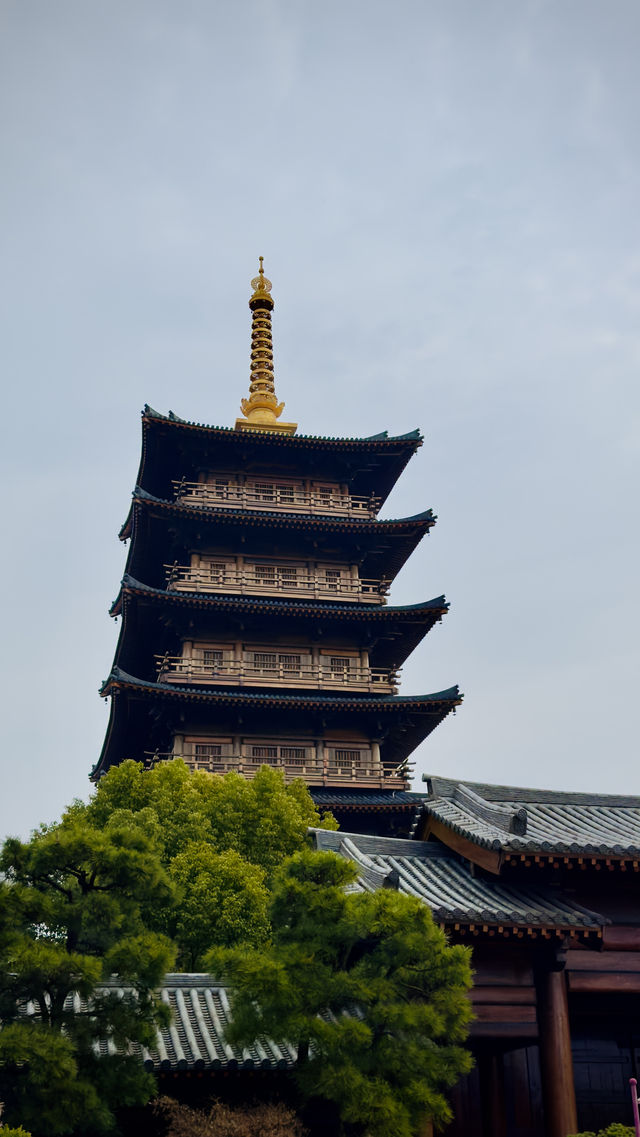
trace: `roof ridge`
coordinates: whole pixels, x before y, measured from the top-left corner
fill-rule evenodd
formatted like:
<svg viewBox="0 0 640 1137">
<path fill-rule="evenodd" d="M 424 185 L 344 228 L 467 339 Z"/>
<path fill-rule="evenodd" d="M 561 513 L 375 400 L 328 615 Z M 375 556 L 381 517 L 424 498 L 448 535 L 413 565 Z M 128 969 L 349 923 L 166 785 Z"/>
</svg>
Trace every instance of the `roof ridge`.
<svg viewBox="0 0 640 1137">
<path fill-rule="evenodd" d="M 396 435 L 390 435 L 387 430 L 368 436 L 328 436 L 297 434 L 283 437 L 279 432 L 266 430 L 257 432 L 257 440 L 294 442 L 307 441 L 357 443 L 379 443 L 412 442 L 422 443 L 423 437 L 418 427 L 411 431 Z M 157 411 L 146 403 L 141 413 L 142 418 L 150 421 L 154 420 L 197 429 L 220 432 L 226 434 L 242 434 L 244 440 L 245 432 L 237 431 L 232 427 L 228 427 L 202 423 L 182 418 L 170 410 L 167 414 Z"/>
</svg>

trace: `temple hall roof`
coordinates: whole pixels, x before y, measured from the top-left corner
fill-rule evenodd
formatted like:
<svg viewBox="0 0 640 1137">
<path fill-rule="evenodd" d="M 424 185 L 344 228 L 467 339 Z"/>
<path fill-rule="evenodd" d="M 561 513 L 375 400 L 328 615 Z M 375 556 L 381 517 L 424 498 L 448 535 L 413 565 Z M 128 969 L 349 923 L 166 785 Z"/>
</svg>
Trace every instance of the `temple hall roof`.
<svg viewBox="0 0 640 1137">
<path fill-rule="evenodd" d="M 419 898 L 430 908 L 436 920 L 448 926 L 472 925 L 487 928 L 493 926 L 574 932 L 599 932 L 609 919 L 576 903 L 565 895 L 550 888 L 508 884 L 473 874 L 469 863 L 439 842 L 367 836 L 312 828 L 311 834 L 317 849 L 334 851 L 354 863 L 358 870 L 357 889 L 372 892 L 380 888 L 393 888 Z"/>
<path fill-rule="evenodd" d="M 434 829 L 433 821 L 477 846 L 507 854 L 555 854 L 640 859 L 640 797 L 630 796 L 564 792 L 476 783 L 461 783 L 453 779 L 424 775 L 428 792 L 424 805 L 424 834 Z"/>
</svg>

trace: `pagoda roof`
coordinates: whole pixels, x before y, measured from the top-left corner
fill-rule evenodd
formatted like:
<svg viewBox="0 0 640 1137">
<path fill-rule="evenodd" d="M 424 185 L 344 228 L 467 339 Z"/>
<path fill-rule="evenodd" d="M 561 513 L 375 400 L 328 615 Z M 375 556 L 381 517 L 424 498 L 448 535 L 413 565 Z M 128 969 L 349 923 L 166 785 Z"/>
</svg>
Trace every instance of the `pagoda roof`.
<svg viewBox="0 0 640 1137">
<path fill-rule="evenodd" d="M 357 445 L 365 447 L 381 443 L 395 443 L 411 441 L 418 446 L 424 440 L 418 428 L 400 435 L 391 435 L 385 430 L 369 436 L 328 436 L 296 434 L 284 434 L 278 431 L 261 430 L 251 433 L 251 442 L 257 439 L 259 443 L 284 441 L 287 446 L 320 444 L 337 445 Z M 233 428 L 200 423 L 182 418 L 171 411 L 165 415 L 146 404 L 142 412 L 143 421 L 152 422 L 163 422 L 191 430 L 226 436 L 240 436 L 244 442 L 247 431 L 238 431 Z"/>
<path fill-rule="evenodd" d="M 443 595 L 417 605 L 396 606 L 325 602 L 313 599 L 189 592 L 150 587 L 125 573 L 118 596 L 109 612 L 114 616 L 123 615 L 123 624 L 115 660 L 127 670 L 147 675 L 147 668 L 132 661 L 142 659 L 140 639 L 148 643 L 153 653 L 168 650 L 153 633 L 158 612 L 174 614 L 173 625 L 178 628 L 192 618 L 194 611 L 200 612 L 200 640 L 214 633 L 205 625 L 223 621 L 231 628 L 250 616 L 254 617 L 256 634 L 286 621 L 294 628 L 320 628 L 327 643 L 333 635 L 351 635 L 358 643 L 366 633 L 371 666 L 398 668 L 435 624 L 447 613 L 448 605 Z M 134 646 L 124 631 L 128 612 L 133 604 L 137 614 Z M 141 624 L 145 609 L 149 613 L 145 624 Z M 148 625 L 149 637 L 141 630 Z M 134 654 L 128 649 L 135 646 Z"/>
<path fill-rule="evenodd" d="M 316 558 L 322 555 L 322 542 L 338 541 L 346 559 L 351 558 L 362 566 L 362 576 L 391 580 L 400 570 L 419 542 L 435 523 L 436 518 L 431 509 L 407 518 L 381 520 L 283 513 L 275 511 L 225 509 L 191 506 L 156 497 L 137 486 L 128 517 L 120 532 L 121 540 L 132 539 L 126 571 L 134 577 L 147 576 L 150 563 L 160 565 L 172 556 L 167 544 L 166 529 L 170 522 L 180 548 L 185 549 L 198 540 L 197 535 L 207 531 L 216 538 L 239 533 L 246 539 L 257 542 L 260 553 L 266 537 L 271 544 L 271 534 L 277 533 L 283 542 L 291 546 L 286 555 L 309 556 L 314 549 Z M 141 524 L 143 540 L 140 547 L 136 538 Z M 152 527 L 161 524 L 163 529 L 154 534 Z"/>
<path fill-rule="evenodd" d="M 182 698 L 186 696 L 191 700 L 228 705 L 275 705 L 297 707 L 337 707 L 356 710 L 376 711 L 427 710 L 431 704 L 446 704 L 450 710 L 461 702 L 462 697 L 457 686 L 438 692 L 415 696 L 338 695 L 315 692 L 298 693 L 255 690 L 215 690 L 145 681 L 132 676 L 118 668 L 114 668 L 100 688 L 100 696 L 105 697 L 117 686 L 135 688 L 153 693 L 160 693 L 164 696 Z"/>
<path fill-rule="evenodd" d="M 473 846 L 498 852 L 503 860 L 523 859 L 532 855 L 547 862 L 556 856 L 640 860 L 640 796 L 612 795 L 555 791 L 458 781 L 454 779 L 423 775 L 429 791 L 423 807 L 425 833 L 436 832 L 442 840 L 446 840 L 446 832 L 457 835 Z"/>
<path fill-rule="evenodd" d="M 389 887 L 419 898 L 428 906 L 439 923 L 458 928 L 471 925 L 487 930 L 496 926 L 547 932 L 601 934 L 602 928 L 611 922 L 608 918 L 549 888 L 517 885 L 475 875 L 468 861 L 438 842 L 372 836 L 315 829 L 310 830 L 316 849 L 333 852 L 354 863 L 358 871 L 357 890 L 370 892 Z"/>
<path fill-rule="evenodd" d="M 430 600 L 409 605 L 377 605 L 342 602 L 333 603 L 312 599 L 308 600 L 284 597 L 224 595 L 220 593 L 181 591 L 154 588 L 137 580 L 126 573 L 122 579 L 120 593 L 109 609 L 111 615 L 119 615 L 122 609 L 123 594 L 135 593 L 167 603 L 174 603 L 201 608 L 206 607 L 243 612 L 270 611 L 280 614 L 310 613 L 319 617 L 334 615 L 341 618 L 386 621 L 403 616 L 428 619 L 433 612 L 441 616 L 448 612 L 449 604 L 443 595 Z"/>
<path fill-rule="evenodd" d="M 457 687 L 421 696 L 392 696 L 324 694 L 298 691 L 278 692 L 267 689 L 239 689 L 186 686 L 148 681 L 135 677 L 116 667 L 101 687 L 100 695 L 112 697 L 110 719 L 101 755 L 91 776 L 96 777 L 127 756 L 142 760 L 144 753 L 170 749 L 171 738 L 188 711 L 192 730 L 198 733 L 234 729 L 241 721 L 243 733 L 269 735 L 286 729 L 303 732 L 312 729 L 322 735 L 328 719 L 330 728 L 353 730 L 357 727 L 374 738 L 380 737 L 382 761 L 398 767 L 405 763 L 411 753 L 463 699 Z M 154 714 L 149 716 L 149 702 L 154 705 Z"/>
<path fill-rule="evenodd" d="M 301 528 L 335 532 L 371 533 L 386 531 L 388 527 L 411 526 L 418 525 L 426 529 L 435 524 L 437 518 L 431 509 L 407 517 L 388 519 L 370 519 L 355 517 L 335 516 L 329 513 L 320 515 L 255 509 L 246 510 L 204 505 L 189 505 L 182 501 L 173 501 L 156 497 L 137 485 L 132 494 L 132 506 L 119 534 L 120 540 L 127 540 L 131 536 L 132 510 L 136 501 L 149 503 L 180 515 L 196 517 L 200 520 L 204 518 L 224 523 L 237 524 L 239 520 L 244 525 L 265 525 L 271 528 Z"/>
<path fill-rule="evenodd" d="M 233 428 L 203 424 L 185 420 L 171 412 L 165 415 L 146 405 L 142 413 L 143 440 L 138 482 L 155 493 L 163 486 L 166 470 L 172 477 L 184 475 L 185 468 L 198 466 L 213 468 L 226 464 L 244 469 L 248 463 L 288 465 L 291 469 L 312 470 L 325 477 L 332 471 L 336 480 L 347 481 L 354 492 L 374 493 L 383 500 L 387 497 L 408 461 L 422 443 L 422 436 L 417 429 L 395 437 L 385 431 L 366 437 L 331 437 L 264 431 L 238 431 Z"/>
</svg>

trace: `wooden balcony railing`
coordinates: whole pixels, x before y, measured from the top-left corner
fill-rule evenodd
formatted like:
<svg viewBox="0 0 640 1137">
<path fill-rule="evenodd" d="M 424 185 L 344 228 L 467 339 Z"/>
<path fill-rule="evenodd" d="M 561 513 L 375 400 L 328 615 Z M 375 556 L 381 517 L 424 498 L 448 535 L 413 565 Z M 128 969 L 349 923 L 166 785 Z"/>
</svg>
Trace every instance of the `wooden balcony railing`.
<svg viewBox="0 0 640 1137">
<path fill-rule="evenodd" d="M 374 495 L 366 496 L 342 494 L 336 489 L 307 489 L 293 485 L 273 483 L 265 483 L 261 485 L 226 483 L 222 480 L 210 482 L 193 482 L 184 480 L 173 480 L 176 501 L 186 504 L 205 507 L 286 511 L 311 514 L 374 518 L 380 507 L 380 499 Z"/>
<path fill-rule="evenodd" d="M 336 601 L 384 604 L 389 587 L 389 581 L 355 578 L 346 572 L 339 576 L 329 576 L 324 572 L 309 572 L 300 567 L 291 571 L 275 565 L 267 571 L 261 566 L 249 565 L 239 568 L 231 564 L 193 566 L 165 565 L 167 576 L 167 587 L 172 590 L 304 598 L 312 598 L 327 601 Z"/>
<path fill-rule="evenodd" d="M 271 664 L 257 663 L 252 658 L 224 659 L 213 664 L 203 657 L 155 656 L 158 668 L 158 681 L 182 684 L 191 682 L 240 686 L 270 686 L 335 690 L 350 692 L 369 692 L 383 694 L 397 694 L 398 671 L 389 669 L 374 669 L 360 666 L 354 659 L 353 664 L 342 667 L 331 666 L 327 663 L 302 662 L 298 663 L 275 661 Z"/>
<path fill-rule="evenodd" d="M 184 742 L 184 753 L 166 752 L 147 752 L 146 765 L 151 768 L 164 761 L 181 758 L 190 769 L 222 775 L 233 771 L 251 779 L 263 765 L 283 771 L 286 779 L 301 778 L 309 784 L 335 787 L 402 790 L 408 788 L 412 764 L 406 763 L 396 767 L 386 763 L 374 763 L 372 752 L 360 751 L 357 761 L 347 759 L 348 748 L 325 748 L 324 757 L 319 757 L 314 747 L 266 747 L 262 749 L 285 751 L 274 756 L 249 754 L 255 747 L 244 745 L 236 748 L 231 744 L 211 744 L 208 748 Z M 286 751 L 297 751 L 296 757 L 288 757 Z M 215 753 L 202 753 L 206 749 L 219 751 Z"/>
</svg>

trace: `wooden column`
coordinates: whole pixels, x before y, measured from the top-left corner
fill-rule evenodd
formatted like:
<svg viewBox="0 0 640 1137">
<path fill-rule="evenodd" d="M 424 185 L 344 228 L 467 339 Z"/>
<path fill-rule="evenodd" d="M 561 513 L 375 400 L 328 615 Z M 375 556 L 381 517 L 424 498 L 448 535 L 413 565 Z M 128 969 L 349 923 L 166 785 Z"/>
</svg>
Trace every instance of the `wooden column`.
<svg viewBox="0 0 640 1137">
<path fill-rule="evenodd" d="M 566 981 L 564 970 L 548 970 L 540 976 L 538 987 L 538 1008 L 540 1039 L 540 1052 L 545 1118 L 545 1137 L 565 1137 L 578 1131 Z"/>
<path fill-rule="evenodd" d="M 507 1137 L 507 1123 L 505 1103 L 504 1059 L 501 1052 L 488 1050 L 480 1053 L 478 1057 L 478 1071 L 480 1083 L 482 1115 L 482 1133 L 488 1137 Z"/>
</svg>

